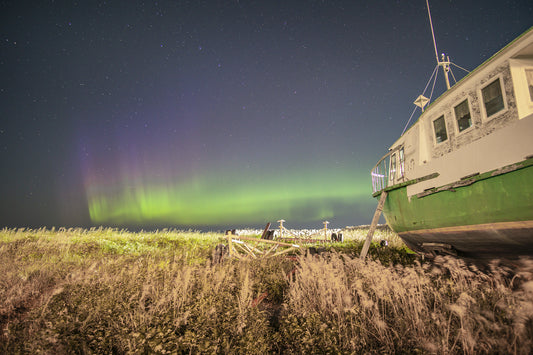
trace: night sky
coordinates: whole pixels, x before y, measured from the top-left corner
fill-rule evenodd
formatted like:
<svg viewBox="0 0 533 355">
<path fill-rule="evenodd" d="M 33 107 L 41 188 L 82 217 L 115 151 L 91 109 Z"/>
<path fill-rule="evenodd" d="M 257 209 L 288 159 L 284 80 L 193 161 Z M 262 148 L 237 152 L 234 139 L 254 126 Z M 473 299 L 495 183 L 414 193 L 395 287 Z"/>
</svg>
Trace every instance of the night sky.
<svg viewBox="0 0 533 355">
<path fill-rule="evenodd" d="M 202 229 L 248 226 L 260 228 L 283 217 L 288 227 L 320 228 L 327 218 L 332 228 L 369 223 L 377 202 L 371 198 L 370 169 L 400 135 L 414 107 L 412 103 L 423 90 L 436 64 L 425 0 L 377 1 L 32 1 L 0 1 L 0 227 L 107 226 L 149 229 L 167 227 Z M 533 24 L 533 1 L 430 1 L 439 52 L 446 52 L 457 65 L 472 70 Z M 435 91 L 443 92 L 444 80 L 439 80 Z M 465 73 L 452 69 L 458 80 Z"/>
</svg>

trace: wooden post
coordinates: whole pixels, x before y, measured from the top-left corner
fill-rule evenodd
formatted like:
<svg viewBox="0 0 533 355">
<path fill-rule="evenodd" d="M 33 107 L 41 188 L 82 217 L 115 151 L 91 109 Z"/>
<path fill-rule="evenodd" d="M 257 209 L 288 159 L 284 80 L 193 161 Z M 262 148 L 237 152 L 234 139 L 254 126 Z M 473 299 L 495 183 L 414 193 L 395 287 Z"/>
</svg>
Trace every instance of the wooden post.
<svg viewBox="0 0 533 355">
<path fill-rule="evenodd" d="M 261 236 L 261 239 L 267 239 L 268 232 L 271 225 L 271 224 L 272 223 L 268 222 L 264 229 L 264 230 Z"/>
<path fill-rule="evenodd" d="M 368 252 L 378 221 L 383 209 L 384 204 L 388 194 L 384 189 L 381 194 L 379 202 L 372 220 L 371 225 L 369 230 L 362 250 L 360 255 L 360 259 L 364 260 Z"/>
<path fill-rule="evenodd" d="M 282 219 L 280 220 L 276 221 L 280 223 L 279 228 L 280 231 L 279 238 L 282 238 L 283 231 L 284 225 L 283 227 L 283 222 L 284 222 L 286 221 Z"/>
<path fill-rule="evenodd" d="M 228 240 L 228 256 L 231 257 L 232 255 L 232 241 L 233 235 L 231 233 L 227 236 Z"/>
</svg>

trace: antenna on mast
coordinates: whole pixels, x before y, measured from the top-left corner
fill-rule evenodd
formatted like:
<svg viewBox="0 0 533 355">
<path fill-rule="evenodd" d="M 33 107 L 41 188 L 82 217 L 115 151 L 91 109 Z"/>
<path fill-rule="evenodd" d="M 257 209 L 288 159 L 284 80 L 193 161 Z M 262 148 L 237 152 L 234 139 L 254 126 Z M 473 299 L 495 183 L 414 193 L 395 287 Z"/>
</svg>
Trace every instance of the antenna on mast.
<svg viewBox="0 0 533 355">
<path fill-rule="evenodd" d="M 430 10 L 429 4 L 429 0 L 426 0 L 426 2 L 428 14 L 431 30 L 436 58 L 438 66 L 441 66 L 443 69 L 443 71 L 447 88 L 448 89 L 450 89 L 450 84 L 448 74 L 450 70 L 450 62 L 449 57 L 442 53 L 440 61 L 439 59 L 436 42 L 434 32 Z"/>
</svg>

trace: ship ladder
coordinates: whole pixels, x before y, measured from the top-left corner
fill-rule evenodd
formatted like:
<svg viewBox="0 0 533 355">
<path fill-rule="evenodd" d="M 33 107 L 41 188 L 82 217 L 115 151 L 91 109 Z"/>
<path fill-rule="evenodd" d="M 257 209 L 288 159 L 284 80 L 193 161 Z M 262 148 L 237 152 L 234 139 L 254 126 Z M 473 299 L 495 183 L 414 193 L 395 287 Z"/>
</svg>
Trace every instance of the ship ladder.
<svg viewBox="0 0 533 355">
<path fill-rule="evenodd" d="M 371 225 L 361 252 L 360 257 L 361 260 L 364 260 L 368 252 L 371 242 L 379 220 L 379 218 L 382 212 L 385 201 L 387 197 L 388 193 L 387 191 L 382 191 L 377 207 L 372 220 Z"/>
</svg>

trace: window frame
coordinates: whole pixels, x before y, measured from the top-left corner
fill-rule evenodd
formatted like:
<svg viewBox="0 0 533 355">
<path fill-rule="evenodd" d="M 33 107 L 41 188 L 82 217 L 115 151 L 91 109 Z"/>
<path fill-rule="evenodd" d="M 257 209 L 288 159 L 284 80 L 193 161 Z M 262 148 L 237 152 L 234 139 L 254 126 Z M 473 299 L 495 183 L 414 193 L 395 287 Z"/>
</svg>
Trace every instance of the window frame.
<svg viewBox="0 0 533 355">
<path fill-rule="evenodd" d="M 399 149 L 398 154 L 398 179 L 400 179 L 404 178 L 405 174 L 405 151 L 403 146 Z"/>
<path fill-rule="evenodd" d="M 528 74 L 527 76 L 528 71 L 532 73 L 533 75 L 533 67 L 531 66 L 526 66 L 522 69 L 524 69 L 524 75 L 527 91 L 528 89 L 529 95 L 529 103 L 532 104 L 533 104 L 533 92 L 531 88 L 529 87 L 528 78 Z M 531 84 L 533 85 L 533 80 Z"/>
<path fill-rule="evenodd" d="M 452 104 L 452 109 L 455 123 L 454 127 L 457 134 L 458 135 L 464 134 L 464 133 L 469 131 L 474 128 L 474 123 L 472 107 L 470 101 L 470 97 L 468 96 L 463 99 L 459 100 L 453 105 Z M 461 131 L 459 128 L 459 123 L 456 112 L 456 107 L 457 107 L 465 102 L 466 101 L 467 103 L 468 111 L 470 115 L 470 119 L 471 123 L 469 127 Z"/>
<path fill-rule="evenodd" d="M 436 118 L 432 120 L 431 119 L 431 124 L 432 128 L 434 145 L 437 146 L 446 142 L 450 139 L 448 132 L 448 129 L 445 114 L 442 114 Z M 446 134 L 446 139 L 442 141 L 438 142 L 437 140 L 437 136 L 435 128 L 435 120 L 436 122 L 438 120 L 442 118 L 444 122 L 444 126 Z"/>
<path fill-rule="evenodd" d="M 505 89 L 505 83 L 503 79 L 503 75 L 500 74 L 493 77 L 489 80 L 482 86 L 479 88 L 478 92 L 483 120 L 489 121 L 503 114 L 508 110 L 507 99 Z M 503 108 L 489 116 L 487 114 L 483 94 L 483 90 L 496 81 L 496 80 L 500 80 L 500 88 L 502 96 L 503 102 Z"/>
<path fill-rule="evenodd" d="M 395 184 L 396 182 L 396 177 L 397 161 L 396 152 L 390 156 L 389 167 L 389 186 L 391 186 Z"/>
</svg>

